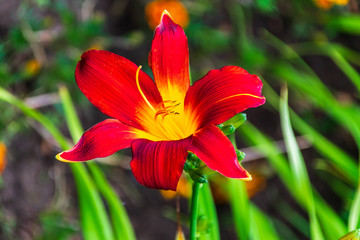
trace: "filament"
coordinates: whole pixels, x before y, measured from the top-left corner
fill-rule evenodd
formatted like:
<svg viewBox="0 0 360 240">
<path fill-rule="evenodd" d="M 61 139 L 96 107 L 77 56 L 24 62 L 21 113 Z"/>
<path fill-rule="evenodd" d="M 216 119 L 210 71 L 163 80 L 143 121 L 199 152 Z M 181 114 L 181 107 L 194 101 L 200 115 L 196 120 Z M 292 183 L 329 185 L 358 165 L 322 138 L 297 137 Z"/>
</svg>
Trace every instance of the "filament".
<svg viewBox="0 0 360 240">
<path fill-rule="evenodd" d="M 141 89 L 139 81 L 139 74 L 140 70 L 142 67 L 140 64 L 136 72 L 136 81 L 137 87 L 141 95 L 149 107 L 155 112 L 156 112 L 156 111 L 149 101 L 148 100 L 145 95 Z"/>
</svg>

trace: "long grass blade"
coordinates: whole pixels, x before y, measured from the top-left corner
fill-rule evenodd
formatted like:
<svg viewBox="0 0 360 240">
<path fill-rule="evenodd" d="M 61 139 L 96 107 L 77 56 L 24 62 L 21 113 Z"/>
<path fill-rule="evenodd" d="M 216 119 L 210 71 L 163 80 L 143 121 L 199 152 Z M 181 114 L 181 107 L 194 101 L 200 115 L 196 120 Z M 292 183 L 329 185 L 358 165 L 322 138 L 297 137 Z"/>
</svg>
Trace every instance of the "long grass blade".
<svg viewBox="0 0 360 240">
<path fill-rule="evenodd" d="M 245 182 L 237 179 L 228 179 L 227 184 L 225 188 L 229 195 L 231 208 L 238 239 L 249 239 L 258 240 L 275 239 L 279 239 L 275 230 L 266 216 L 249 201 L 248 194 L 246 190 Z M 230 134 L 229 138 L 233 145 L 237 149 L 235 134 Z"/>
<path fill-rule="evenodd" d="M 353 83 L 356 87 L 359 93 L 360 91 L 360 76 L 359 74 L 348 62 L 335 48 L 330 48 L 330 56 L 332 59 L 337 65 L 344 73 Z"/>
<path fill-rule="evenodd" d="M 320 226 L 317 219 L 315 205 L 310 181 L 307 172 L 304 161 L 297 144 L 291 125 L 290 121 L 290 117 L 287 100 L 288 96 L 287 88 L 283 88 L 283 96 L 280 101 L 280 109 L 281 125 L 287 149 L 290 162 L 290 168 L 292 172 L 294 178 L 294 182 L 298 192 L 302 193 L 302 194 L 305 199 L 310 220 L 310 227 L 312 239 L 316 240 L 320 240 L 324 239 Z"/>
<path fill-rule="evenodd" d="M 203 233 L 197 238 L 200 240 L 220 240 L 220 234 L 218 221 L 215 204 L 214 203 L 211 191 L 209 184 L 202 184 L 202 186 L 199 190 L 199 196 L 198 215 L 200 218 L 204 218 L 204 220 L 206 223 L 206 230 L 201 232 Z"/>
<path fill-rule="evenodd" d="M 281 152 L 278 148 L 270 138 L 262 133 L 256 128 L 248 122 L 243 125 L 237 130 L 239 134 L 249 145 L 253 145 L 261 152 L 266 156 L 269 162 L 276 172 L 288 190 L 296 200 L 303 208 L 307 209 L 302 195 L 295 191 L 293 179 L 290 168 L 285 157 L 279 153 Z M 315 190 L 313 190 L 317 212 L 321 225 L 322 226 L 327 226 L 324 229 L 324 233 L 326 237 L 330 239 L 342 236 L 347 232 L 347 228 L 341 219 L 336 214 L 326 203 Z"/>
<path fill-rule="evenodd" d="M 349 155 L 337 146 L 328 140 L 324 137 L 307 123 L 292 110 L 289 108 L 291 120 L 295 129 L 302 134 L 303 134 L 306 139 L 313 144 L 314 148 L 321 154 L 328 159 L 330 164 L 331 164 L 347 179 L 354 185 L 356 185 L 359 177 L 359 173 L 357 169 L 356 160 Z M 267 98 L 267 102 L 276 110 L 280 109 L 279 108 L 279 104 L 280 98 L 274 90 L 264 81 L 264 94 Z"/>
<path fill-rule="evenodd" d="M 344 15 L 338 16 L 332 18 L 329 22 L 327 26 L 333 30 L 341 31 L 347 33 L 358 35 L 360 34 L 360 16 L 357 14 L 348 14 Z"/>
<path fill-rule="evenodd" d="M 108 182 L 99 167 L 93 162 L 89 162 L 88 165 L 98 189 L 104 197 L 108 204 L 116 238 L 115 239 L 133 240 L 136 239 L 130 220 L 127 214 L 125 209 L 114 190 Z M 82 126 L 76 113 L 75 109 L 68 91 L 65 87 L 60 87 L 59 91 L 64 107 L 65 111 L 65 115 L 70 132 L 74 141 L 78 141 L 81 136 L 83 132 Z"/>
<path fill-rule="evenodd" d="M 336 49 L 346 60 L 355 65 L 360 66 L 360 53 L 357 52 L 349 48 L 339 44 L 327 42 L 325 45 L 323 42 L 318 43 L 310 42 L 303 42 L 301 43 L 292 44 L 291 46 L 298 54 L 302 56 L 311 55 L 321 55 L 330 57 L 331 55 L 331 49 Z"/>
<path fill-rule="evenodd" d="M 89 168 L 94 178 L 95 183 L 106 200 L 109 206 L 110 215 L 112 220 L 113 225 L 115 234 L 117 240 L 134 240 L 136 239 L 134 231 L 132 225 L 125 209 L 122 203 L 120 202 L 118 197 L 114 190 L 105 178 L 104 173 L 100 169 L 95 163 L 88 163 Z"/>
<path fill-rule="evenodd" d="M 265 214 L 262 213 L 260 209 L 257 208 L 254 204 L 250 203 L 250 218 L 251 224 L 250 228 L 252 239 L 257 240 L 280 240 L 280 239 L 272 223 Z"/>
<path fill-rule="evenodd" d="M 245 183 L 236 179 L 228 179 L 227 184 L 230 201 L 230 204 L 234 221 L 236 231 L 239 239 L 250 239 L 250 224 L 251 226 L 250 217 L 250 210 L 249 206 L 250 204 L 248 196 L 246 189 Z M 229 138 L 236 150 L 237 147 L 235 135 L 234 133 L 230 135 L 229 134 Z"/>
<path fill-rule="evenodd" d="M 0 100 L 1 100 L 12 105 L 16 107 L 20 110 L 27 116 L 39 122 L 54 138 L 58 143 L 62 149 L 67 149 L 69 146 L 67 140 L 50 120 L 39 112 L 35 110 L 30 108 L 21 100 L 17 98 L 9 92 L 4 89 L 5 88 L 0 87 Z"/>
<path fill-rule="evenodd" d="M 292 61 L 295 67 L 287 62 L 283 62 L 275 63 L 271 68 L 273 73 L 276 78 L 284 80 L 298 90 L 301 90 L 311 102 L 322 109 L 342 126 L 348 129 L 349 133 L 353 136 L 358 146 L 360 146 L 360 134 L 359 107 L 355 105 L 351 107 L 340 105 L 339 103 L 329 90 L 322 82 L 316 74 L 302 58 L 289 46 L 265 30 L 264 35 L 270 45 L 274 47 L 286 57 Z M 351 71 L 351 75 L 354 75 L 354 71 Z M 329 53 L 333 53 L 333 51 Z"/>
<path fill-rule="evenodd" d="M 85 199 L 92 207 L 85 210 L 92 211 L 91 216 L 95 223 L 84 227 L 83 231 L 86 230 L 95 225 L 97 227 L 94 229 L 97 235 L 92 235 L 93 237 L 86 240 L 101 239 L 106 239 L 113 240 L 113 235 L 109 224 L 107 224 L 106 212 L 104 207 L 101 202 L 101 198 L 96 194 L 94 186 L 83 164 L 79 163 L 71 163 L 70 166 L 74 176 L 77 185 L 77 189 L 79 194 L 84 193 L 83 197 L 79 197 Z M 66 139 L 60 132 L 54 124 L 47 118 L 39 112 L 35 110 L 30 108 L 22 101 L 14 96 L 10 93 L 4 89 L 0 87 L 0 100 L 8 103 L 13 105 L 18 108 L 27 116 L 34 119 L 40 123 L 54 138 L 59 144 L 64 151 L 70 147 Z M 89 233 L 84 235 L 90 237 Z M 88 218 L 85 223 L 86 225 L 88 222 Z M 85 209 L 81 207 L 80 210 Z"/>
<path fill-rule="evenodd" d="M 245 183 L 239 180 L 235 179 L 228 179 L 227 184 L 227 188 L 230 200 L 230 205 L 234 222 L 235 227 L 238 239 L 249 239 L 250 235 L 250 226 L 252 223 L 250 217 L 250 207 L 249 209 L 250 203 L 247 194 L 246 190 Z"/>
<path fill-rule="evenodd" d="M 274 64 L 273 72 L 277 77 L 284 80 L 300 91 L 304 94 L 306 94 L 307 99 L 311 101 L 315 105 L 319 107 L 336 121 L 342 126 L 347 129 L 354 139 L 360 147 L 360 125 L 357 114 L 358 112 L 356 107 L 351 108 L 340 105 L 339 103 L 332 95 L 323 83 L 321 83 L 318 79 L 311 76 L 294 68 L 294 67 L 287 63 L 280 63 L 275 66 Z M 304 84 L 304 79 L 307 81 Z"/>
<path fill-rule="evenodd" d="M 350 231 L 360 228 L 360 186 L 359 186 L 356 192 L 355 198 L 350 209 L 350 211 L 348 223 L 348 230 Z"/>
</svg>

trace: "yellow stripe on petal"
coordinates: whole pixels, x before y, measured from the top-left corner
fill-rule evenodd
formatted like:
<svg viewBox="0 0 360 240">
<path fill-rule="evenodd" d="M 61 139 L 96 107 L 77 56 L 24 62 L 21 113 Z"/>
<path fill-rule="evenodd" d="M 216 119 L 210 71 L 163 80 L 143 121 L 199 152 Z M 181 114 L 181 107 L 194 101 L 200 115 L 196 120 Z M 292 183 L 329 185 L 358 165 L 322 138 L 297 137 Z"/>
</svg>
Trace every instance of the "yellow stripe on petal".
<svg viewBox="0 0 360 240">
<path fill-rule="evenodd" d="M 218 100 L 216 103 L 232 98 L 237 97 L 243 96 L 247 96 L 259 99 L 265 99 L 265 97 L 261 96 L 259 96 L 251 94 L 243 93 L 245 94 L 238 94 L 234 95 Z"/>
</svg>

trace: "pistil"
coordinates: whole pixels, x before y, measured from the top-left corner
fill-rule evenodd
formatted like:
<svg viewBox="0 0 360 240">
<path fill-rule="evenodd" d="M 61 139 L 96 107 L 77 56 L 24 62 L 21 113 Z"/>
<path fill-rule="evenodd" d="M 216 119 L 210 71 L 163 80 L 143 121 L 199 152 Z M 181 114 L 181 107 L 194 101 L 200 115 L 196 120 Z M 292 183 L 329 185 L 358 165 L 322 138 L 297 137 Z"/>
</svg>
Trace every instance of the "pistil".
<svg viewBox="0 0 360 240">
<path fill-rule="evenodd" d="M 139 74 L 140 70 L 142 67 L 140 64 L 136 72 L 136 81 L 137 87 L 141 95 L 149 107 L 155 112 L 157 111 L 155 109 L 148 100 L 145 95 L 141 89 L 139 81 Z"/>
</svg>

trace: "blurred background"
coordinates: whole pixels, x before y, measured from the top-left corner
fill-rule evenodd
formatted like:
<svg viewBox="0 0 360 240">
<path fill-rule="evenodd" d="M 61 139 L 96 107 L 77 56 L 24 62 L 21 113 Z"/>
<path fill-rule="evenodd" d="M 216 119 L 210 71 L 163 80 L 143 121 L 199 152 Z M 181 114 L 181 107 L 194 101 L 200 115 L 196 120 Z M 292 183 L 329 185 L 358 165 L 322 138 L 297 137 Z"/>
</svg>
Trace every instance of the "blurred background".
<svg viewBox="0 0 360 240">
<path fill-rule="evenodd" d="M 235 132 L 238 148 L 247 154 L 242 164 L 253 176 L 253 181 L 246 183 L 246 191 L 250 199 L 249 203 L 266 223 L 266 227 L 255 220 L 250 235 L 259 229 L 271 227 L 270 231 L 279 239 L 310 239 L 310 223 L 302 194 L 294 192 L 292 175 L 280 122 L 279 107 L 280 89 L 288 88 L 289 96 L 290 117 L 311 183 L 320 224 L 326 239 L 338 239 L 359 224 L 349 224 L 355 204 L 354 200 L 358 190 L 360 131 L 360 109 L 359 102 L 360 80 L 360 27 L 359 0 L 208 0 L 188 1 L 105 0 L 23 0 L 0 0 L 0 86 L 22 100 L 32 109 L 40 111 L 70 139 L 59 94 L 59 88 L 68 88 L 78 114 L 85 129 L 107 118 L 89 102 L 76 85 L 74 75 L 76 64 L 83 52 L 90 49 L 102 49 L 111 51 L 143 66 L 143 70 L 152 75 L 147 63 L 153 32 L 165 7 L 177 22 L 184 28 L 189 42 L 191 75 L 194 82 L 209 71 L 227 65 L 236 65 L 260 76 L 264 83 L 263 94 L 268 101 L 259 108 L 246 110 L 248 121 Z M 10 240 L 47 239 L 82 239 L 77 192 L 69 164 L 57 161 L 54 157 L 60 150 L 59 145 L 42 126 L 5 101 L 0 101 L 0 239 Z M 125 206 L 138 239 L 174 239 L 177 228 L 174 194 L 145 188 L 137 183 L 128 167 L 132 152 L 125 150 L 97 162 Z M 221 239 L 242 239 L 240 221 L 234 214 L 237 196 L 227 192 L 227 179 L 215 174 L 209 178 L 219 220 Z M 187 235 L 188 199 L 191 194 L 191 185 L 186 179 L 180 182 L 181 221 Z"/>
</svg>

